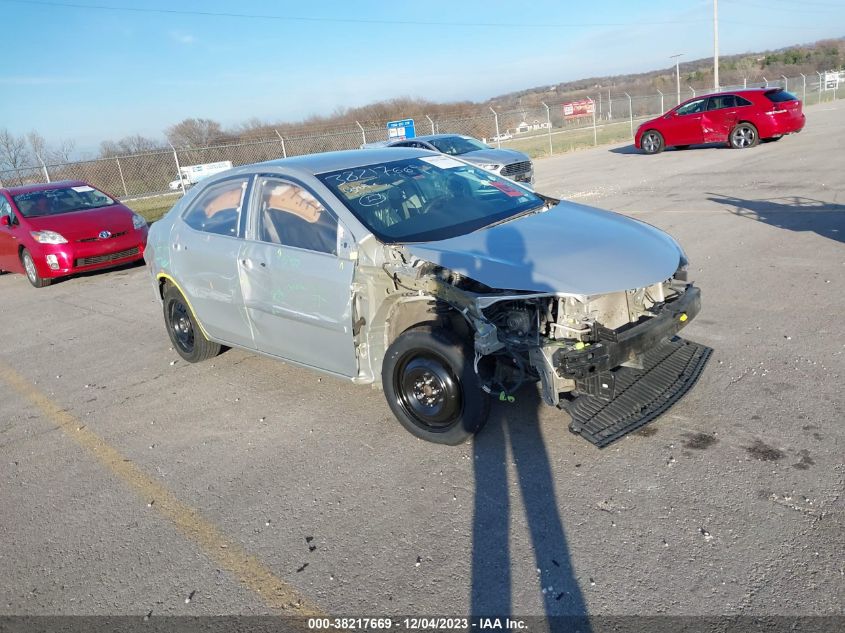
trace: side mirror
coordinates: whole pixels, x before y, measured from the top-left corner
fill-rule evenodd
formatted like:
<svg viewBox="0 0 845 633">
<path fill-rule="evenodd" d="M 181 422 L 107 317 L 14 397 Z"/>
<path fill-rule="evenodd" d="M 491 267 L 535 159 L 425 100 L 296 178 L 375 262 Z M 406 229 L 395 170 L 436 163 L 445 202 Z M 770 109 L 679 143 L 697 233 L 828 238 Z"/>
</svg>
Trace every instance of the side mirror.
<svg viewBox="0 0 845 633">
<path fill-rule="evenodd" d="M 0 226 L 5 226 L 10 227 L 12 224 L 11 220 L 11 216 L 7 215 L 2 215 L 4 216 L 0 216 Z"/>
</svg>

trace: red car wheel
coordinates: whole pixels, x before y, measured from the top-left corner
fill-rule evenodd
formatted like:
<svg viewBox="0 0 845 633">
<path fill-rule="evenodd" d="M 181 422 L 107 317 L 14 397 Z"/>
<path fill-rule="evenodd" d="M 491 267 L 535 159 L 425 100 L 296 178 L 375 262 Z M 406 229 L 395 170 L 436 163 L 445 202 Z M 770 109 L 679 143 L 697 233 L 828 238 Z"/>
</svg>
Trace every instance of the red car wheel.
<svg viewBox="0 0 845 633">
<path fill-rule="evenodd" d="M 640 145 L 646 154 L 655 154 L 661 152 L 665 147 L 665 143 L 662 135 L 655 130 L 649 130 L 643 134 Z"/>
</svg>

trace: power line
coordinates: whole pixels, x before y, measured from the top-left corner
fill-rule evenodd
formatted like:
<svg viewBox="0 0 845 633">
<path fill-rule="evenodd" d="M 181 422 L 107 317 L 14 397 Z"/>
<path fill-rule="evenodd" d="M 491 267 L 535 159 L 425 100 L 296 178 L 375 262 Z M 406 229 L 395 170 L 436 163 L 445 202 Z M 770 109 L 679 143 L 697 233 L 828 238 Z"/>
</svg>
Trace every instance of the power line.
<svg viewBox="0 0 845 633">
<path fill-rule="evenodd" d="M 785 12 L 807 14 L 807 13 L 825 15 L 829 15 L 837 12 L 836 9 L 843 10 L 845 8 L 842 4 L 838 5 L 834 5 L 822 3 L 806 3 L 802 1 L 800 6 L 779 6 L 770 4 L 744 0 L 728 0 L 729 4 L 732 8 L 752 8 L 763 9 L 767 11 L 771 10 Z M 820 8 L 807 9 L 804 5 L 806 4 Z M 819 7 L 830 7 L 825 9 Z"/>
<path fill-rule="evenodd" d="M 144 7 L 122 7 L 98 4 L 83 4 L 68 2 L 55 2 L 47 0 L 0 0 L 0 2 L 59 8 L 168 15 L 177 15 L 225 18 L 273 20 L 282 21 L 322 23 L 320 22 L 405 26 L 450 26 L 473 27 L 524 28 L 544 28 L 618 27 L 625 26 L 684 24 L 706 22 L 702 19 L 631 22 L 590 22 L 558 24 L 540 23 L 453 22 L 404 20 L 316 17 L 205 11 L 182 9 L 163 9 Z"/>
<path fill-rule="evenodd" d="M 843 6 L 841 2 L 824 2 L 808 0 L 800 0 L 796 3 L 796 0 L 769 0 L 762 6 L 765 8 L 780 8 L 778 7 L 772 7 L 771 2 L 791 5 L 790 8 L 794 8 L 798 11 L 803 11 L 803 6 L 808 5 L 822 7 L 839 8 L 840 10 Z M 729 0 L 733 3 L 745 3 L 745 0 Z M 800 6 L 794 6 L 797 4 Z"/>
<path fill-rule="evenodd" d="M 792 24 L 787 25 L 765 24 L 755 22 L 750 24 L 746 21 L 725 19 L 720 18 L 720 22 L 725 23 L 741 25 L 747 28 L 752 27 L 778 29 L 784 29 L 810 31 L 828 30 L 830 25 L 810 26 L 799 26 Z"/>
</svg>

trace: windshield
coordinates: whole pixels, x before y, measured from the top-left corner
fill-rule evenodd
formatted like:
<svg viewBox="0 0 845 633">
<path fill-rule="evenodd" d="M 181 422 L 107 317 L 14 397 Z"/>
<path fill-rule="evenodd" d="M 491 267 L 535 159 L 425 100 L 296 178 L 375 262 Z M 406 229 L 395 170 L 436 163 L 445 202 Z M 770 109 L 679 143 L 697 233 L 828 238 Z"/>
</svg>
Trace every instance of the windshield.
<svg viewBox="0 0 845 633">
<path fill-rule="evenodd" d="M 74 211 L 92 209 L 112 205 L 116 202 L 105 194 L 89 186 L 85 185 L 34 191 L 13 196 L 16 205 L 24 217 L 32 217 L 56 215 Z"/>
<path fill-rule="evenodd" d="M 457 136 L 443 137 L 445 138 L 428 139 L 428 142 L 436 148 L 440 152 L 451 155 L 459 155 L 474 151 L 491 149 L 476 139 Z"/>
<path fill-rule="evenodd" d="M 529 190 L 491 173 L 446 156 L 428 156 L 371 165 L 322 174 L 317 176 L 379 240 L 385 243 L 397 243 L 441 240 L 465 234 L 543 205 L 543 200 Z"/>
</svg>

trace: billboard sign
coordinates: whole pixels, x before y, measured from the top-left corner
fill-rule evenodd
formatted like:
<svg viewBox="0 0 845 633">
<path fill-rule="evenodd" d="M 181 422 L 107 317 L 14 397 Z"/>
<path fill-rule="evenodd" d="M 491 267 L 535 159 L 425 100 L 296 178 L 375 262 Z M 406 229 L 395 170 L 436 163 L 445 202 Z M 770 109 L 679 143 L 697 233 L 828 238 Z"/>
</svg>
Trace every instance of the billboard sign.
<svg viewBox="0 0 845 633">
<path fill-rule="evenodd" d="M 391 121 L 387 123 L 388 141 L 393 141 L 414 138 L 415 136 L 415 128 L 413 119 Z"/>
<path fill-rule="evenodd" d="M 583 99 L 574 101 L 561 104 L 563 115 L 565 119 L 571 119 L 584 116 L 589 116 L 593 114 L 595 110 L 594 102 L 589 99 Z"/>
<path fill-rule="evenodd" d="M 824 72 L 824 90 L 837 90 L 839 85 L 840 77 L 840 73 L 836 72 Z"/>
</svg>

